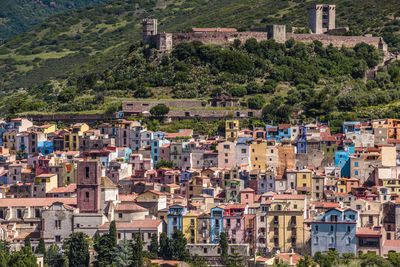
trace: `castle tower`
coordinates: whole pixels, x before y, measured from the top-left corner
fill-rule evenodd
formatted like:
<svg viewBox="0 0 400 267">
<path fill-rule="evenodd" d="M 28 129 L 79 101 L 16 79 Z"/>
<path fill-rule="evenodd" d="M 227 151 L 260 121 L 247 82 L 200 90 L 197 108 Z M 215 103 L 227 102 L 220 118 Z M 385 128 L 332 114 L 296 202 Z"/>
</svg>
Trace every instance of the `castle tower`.
<svg viewBox="0 0 400 267">
<path fill-rule="evenodd" d="M 286 25 L 269 25 L 267 28 L 268 35 L 268 39 L 274 38 L 273 39 L 277 42 L 282 43 L 286 42 Z"/>
<path fill-rule="evenodd" d="M 101 167 L 99 161 L 82 161 L 77 163 L 77 204 L 80 213 L 96 213 L 100 212 L 101 208 Z"/>
<path fill-rule="evenodd" d="M 150 43 L 153 36 L 155 36 L 158 34 L 157 29 L 157 23 L 158 25 L 157 19 L 144 19 L 143 21 L 142 19 L 143 35 L 143 43 L 146 44 Z"/>
<path fill-rule="evenodd" d="M 321 34 L 326 32 L 329 30 L 335 29 L 335 23 L 336 7 L 335 5 L 319 4 L 318 5 L 314 4 L 309 7 L 309 27 L 314 34 Z"/>
</svg>

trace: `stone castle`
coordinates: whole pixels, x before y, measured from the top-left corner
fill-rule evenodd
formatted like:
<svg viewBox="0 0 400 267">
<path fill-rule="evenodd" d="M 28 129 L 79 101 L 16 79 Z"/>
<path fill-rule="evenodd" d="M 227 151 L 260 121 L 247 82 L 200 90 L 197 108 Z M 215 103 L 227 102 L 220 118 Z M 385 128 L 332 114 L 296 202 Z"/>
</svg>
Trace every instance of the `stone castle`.
<svg viewBox="0 0 400 267">
<path fill-rule="evenodd" d="M 335 29 L 335 19 L 336 9 L 335 5 L 328 5 L 320 4 L 309 6 L 309 24 L 312 34 L 299 34 L 286 32 L 286 25 L 270 25 L 265 30 L 240 32 L 233 28 L 193 28 L 191 32 L 179 33 L 158 33 L 157 19 L 145 19 L 142 21 L 143 31 L 143 45 L 150 44 L 160 51 L 168 52 L 172 50 L 174 46 L 182 42 L 187 42 L 198 41 L 205 44 L 214 44 L 221 45 L 232 42 L 238 38 L 242 43 L 251 38 L 255 38 L 258 41 L 265 40 L 273 38 L 278 42 L 282 43 L 292 38 L 296 41 L 303 42 L 310 42 L 317 40 L 321 42 L 325 45 L 332 45 L 336 47 L 346 46 L 347 47 L 352 47 L 358 43 L 363 42 L 372 45 L 381 50 L 387 51 L 387 46 L 381 37 L 372 37 L 371 35 L 361 36 L 347 36 L 331 35 L 332 33 L 345 31 L 345 28 L 339 29 Z"/>
</svg>

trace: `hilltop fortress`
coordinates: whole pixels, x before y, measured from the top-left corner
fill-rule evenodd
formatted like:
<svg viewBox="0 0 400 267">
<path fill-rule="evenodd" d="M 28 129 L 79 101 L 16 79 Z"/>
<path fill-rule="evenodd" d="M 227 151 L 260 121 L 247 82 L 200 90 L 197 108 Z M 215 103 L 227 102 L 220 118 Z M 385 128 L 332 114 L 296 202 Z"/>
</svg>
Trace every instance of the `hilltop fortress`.
<svg viewBox="0 0 400 267">
<path fill-rule="evenodd" d="M 360 36 L 349 36 L 331 35 L 335 33 L 346 32 L 345 28 L 335 29 L 335 17 L 336 9 L 335 5 L 311 5 L 309 8 L 309 24 L 312 34 L 299 34 L 286 32 L 286 25 L 270 25 L 264 30 L 243 32 L 239 32 L 233 28 L 193 28 L 191 32 L 181 33 L 158 33 L 157 24 L 157 19 L 145 19 L 142 21 L 143 31 L 143 44 L 149 44 L 161 51 L 167 52 L 172 50 L 174 46 L 182 42 L 189 42 L 198 41 L 205 44 L 218 44 L 220 45 L 232 42 L 237 38 L 244 43 L 247 39 L 254 38 L 258 41 L 274 38 L 277 42 L 284 42 L 292 38 L 296 41 L 303 42 L 311 42 L 315 40 L 322 42 L 325 46 L 331 44 L 336 47 L 346 46 L 347 47 L 353 47 L 358 43 L 363 42 L 372 45 L 381 50 L 387 51 L 387 46 L 381 37 L 372 37 L 372 35 Z"/>
</svg>

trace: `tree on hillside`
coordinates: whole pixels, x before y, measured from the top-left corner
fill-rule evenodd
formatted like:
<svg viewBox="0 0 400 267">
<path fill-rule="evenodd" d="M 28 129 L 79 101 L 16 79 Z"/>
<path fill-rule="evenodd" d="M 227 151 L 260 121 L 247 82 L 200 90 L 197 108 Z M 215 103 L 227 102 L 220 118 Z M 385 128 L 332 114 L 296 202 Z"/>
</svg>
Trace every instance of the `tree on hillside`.
<svg viewBox="0 0 400 267">
<path fill-rule="evenodd" d="M 170 240 L 168 237 L 167 233 L 163 232 L 160 236 L 160 240 L 159 244 L 160 248 L 159 251 L 159 255 L 162 259 L 167 260 L 171 259 L 171 251 Z"/>
<path fill-rule="evenodd" d="M 89 266 L 89 261 L 90 257 L 89 252 L 89 237 L 85 234 L 81 232 L 72 233 L 64 242 L 63 247 L 65 249 L 69 262 L 69 266 L 74 267 Z"/>
<path fill-rule="evenodd" d="M 131 267 L 142 267 L 144 266 L 143 247 L 143 242 L 141 237 L 141 233 L 135 233 L 134 240 L 132 243 L 132 258 Z"/>
<path fill-rule="evenodd" d="M 219 243 L 221 250 L 221 263 L 225 265 L 227 263 L 228 257 L 228 241 L 227 236 L 225 232 L 221 232 L 220 237 Z"/>
<path fill-rule="evenodd" d="M 170 110 L 169 107 L 164 104 L 158 104 L 154 106 L 150 109 L 150 111 L 151 115 L 156 116 L 163 116 L 169 113 Z"/>
<path fill-rule="evenodd" d="M 265 98 L 261 95 L 256 95 L 251 97 L 247 100 L 248 106 L 251 109 L 261 109 L 264 105 L 266 102 Z"/>
<path fill-rule="evenodd" d="M 172 258 L 173 260 L 186 261 L 190 258 L 190 254 L 186 246 L 187 245 L 187 241 L 185 237 L 182 232 L 183 231 L 175 230 L 172 236 L 171 243 L 171 250 Z"/>
<path fill-rule="evenodd" d="M 149 249 L 150 257 L 153 258 L 158 258 L 159 248 L 158 238 L 157 234 L 153 234 L 151 238 L 150 246 Z"/>
<path fill-rule="evenodd" d="M 156 163 L 155 167 L 156 169 L 165 168 L 173 168 L 173 161 L 169 161 L 164 159 L 162 159 Z"/>
<path fill-rule="evenodd" d="M 114 249 L 113 256 L 113 264 L 114 262 L 116 266 L 124 267 L 129 267 L 132 261 L 132 249 L 130 241 L 126 240 L 122 240 L 118 246 Z"/>
</svg>

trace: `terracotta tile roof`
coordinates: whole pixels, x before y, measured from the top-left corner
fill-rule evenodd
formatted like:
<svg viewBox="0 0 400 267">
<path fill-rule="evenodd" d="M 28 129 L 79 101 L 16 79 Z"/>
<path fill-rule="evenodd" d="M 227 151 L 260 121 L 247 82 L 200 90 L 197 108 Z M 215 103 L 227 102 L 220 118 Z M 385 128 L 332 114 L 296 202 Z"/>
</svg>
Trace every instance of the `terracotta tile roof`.
<svg viewBox="0 0 400 267">
<path fill-rule="evenodd" d="M 240 191 L 244 193 L 246 192 L 250 192 L 251 193 L 256 191 L 251 188 L 246 188 Z"/>
<path fill-rule="evenodd" d="M 225 206 L 224 209 L 245 209 L 246 205 L 244 204 L 229 204 Z"/>
<path fill-rule="evenodd" d="M 321 136 L 321 141 L 336 141 L 336 138 L 333 136 L 323 136 L 322 138 Z"/>
<path fill-rule="evenodd" d="M 400 240 L 386 240 L 385 242 L 384 240 L 383 246 L 386 247 L 399 247 L 400 249 Z"/>
<path fill-rule="evenodd" d="M 117 222 L 116 225 L 117 230 L 120 229 L 139 229 L 137 230 L 144 229 L 153 229 L 158 227 L 162 222 L 162 220 L 158 219 L 145 219 L 143 220 L 136 220 L 129 222 Z M 109 229 L 109 227 L 110 223 L 105 223 L 98 228 L 101 229 Z"/>
<path fill-rule="evenodd" d="M 161 195 L 166 195 L 164 193 L 154 190 L 149 190 L 146 192 L 150 192 L 154 194 Z"/>
<path fill-rule="evenodd" d="M 0 207 L 26 207 L 24 206 L 33 207 L 47 207 L 51 205 L 55 202 L 61 202 L 68 205 L 76 205 L 77 203 L 77 198 L 75 197 L 67 197 L 65 198 L 0 198 Z"/>
<path fill-rule="evenodd" d="M 273 196 L 274 200 L 303 200 L 305 199 L 305 195 L 301 195 L 287 194 L 277 194 Z"/>
<path fill-rule="evenodd" d="M 373 229 L 366 227 L 361 227 L 357 229 L 356 237 L 357 236 L 362 236 L 366 237 L 371 236 L 382 236 L 382 233 Z"/>
<path fill-rule="evenodd" d="M 149 210 L 145 208 L 138 205 L 134 203 L 124 202 L 125 203 L 121 203 L 117 204 L 115 210 L 118 211 L 145 211 Z"/>
<path fill-rule="evenodd" d="M 137 195 L 135 194 L 119 194 L 118 196 L 118 200 L 120 200 L 122 202 L 133 202 L 137 197 Z"/>
<path fill-rule="evenodd" d="M 45 174 L 41 174 L 35 177 L 39 178 L 49 178 L 55 176 L 57 176 L 57 174 L 47 173 L 43 173 Z"/>
<path fill-rule="evenodd" d="M 284 129 L 291 128 L 291 124 L 279 124 L 279 128 L 282 129 Z"/>
<path fill-rule="evenodd" d="M 192 31 L 195 32 L 237 32 L 237 29 L 235 28 L 192 28 Z"/>
<path fill-rule="evenodd" d="M 279 253 L 281 254 L 276 254 L 276 258 L 277 256 L 278 258 L 283 260 L 285 262 L 289 262 L 290 260 L 290 255 L 292 255 L 292 260 L 293 264 L 297 264 L 299 260 L 303 258 L 303 257 L 298 254 L 294 253 Z"/>
<path fill-rule="evenodd" d="M 296 189 L 297 191 L 301 191 L 310 192 L 311 190 L 311 188 L 309 187 L 297 187 Z"/>
<path fill-rule="evenodd" d="M 47 192 L 47 194 L 62 193 L 72 193 L 76 191 L 77 187 L 77 185 L 75 184 L 70 184 L 64 187 L 62 187 L 54 188 Z"/>
<path fill-rule="evenodd" d="M 118 188 L 118 186 L 109 178 L 105 176 L 103 177 L 101 177 L 101 188 Z"/>
</svg>

